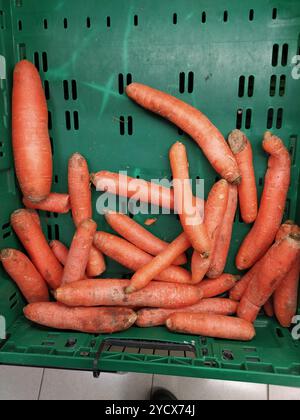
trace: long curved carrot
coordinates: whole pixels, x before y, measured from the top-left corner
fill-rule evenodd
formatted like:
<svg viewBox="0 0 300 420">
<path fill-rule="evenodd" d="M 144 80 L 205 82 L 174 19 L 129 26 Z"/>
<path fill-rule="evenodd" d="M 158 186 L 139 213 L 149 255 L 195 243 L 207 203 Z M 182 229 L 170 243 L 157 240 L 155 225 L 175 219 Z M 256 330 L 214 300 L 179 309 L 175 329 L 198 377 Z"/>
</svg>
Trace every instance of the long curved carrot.
<svg viewBox="0 0 300 420">
<path fill-rule="evenodd" d="M 14 72 L 12 102 L 12 142 L 16 173 L 23 196 L 35 204 L 45 199 L 50 194 L 52 181 L 52 155 L 51 146 L 48 129 L 48 113 L 46 100 L 41 80 L 38 72 L 34 65 L 29 61 L 23 60 L 16 65 Z"/>
<path fill-rule="evenodd" d="M 194 249 L 201 254 L 204 258 L 208 258 L 211 252 L 211 242 L 202 216 L 195 205 L 195 201 L 190 184 L 189 171 L 189 165 L 185 146 L 181 143 L 177 141 L 172 147 L 169 155 L 173 176 L 175 200 L 179 209 L 179 215 L 182 226 Z"/>
<path fill-rule="evenodd" d="M 260 270 L 248 286 L 247 290 L 243 296 L 238 309 L 238 316 L 251 322 L 256 319 L 257 316 L 261 307 L 266 303 L 297 261 L 300 248 L 300 234 L 290 234 L 290 235 L 275 243 L 266 254 L 263 258 L 260 264 Z M 249 308 L 251 304 L 256 308 Z"/>
<path fill-rule="evenodd" d="M 62 267 L 54 255 L 40 227 L 32 216 L 30 211 L 23 209 L 14 212 L 11 217 L 11 224 L 15 232 L 29 255 L 34 265 L 51 288 L 55 290 L 57 288 L 61 285 L 63 271 Z"/>
<path fill-rule="evenodd" d="M 208 234 L 211 239 L 211 246 L 212 250 L 209 259 L 205 259 L 196 251 L 193 253 L 191 266 L 193 283 L 200 282 L 208 271 L 213 260 L 218 239 L 219 239 L 220 232 L 223 220 L 227 207 L 229 192 L 229 185 L 226 180 L 219 180 L 212 188 L 209 194 L 205 207 L 205 217 L 204 219 Z"/>
<path fill-rule="evenodd" d="M 79 282 L 66 285 L 60 288 L 55 292 L 55 296 L 58 301 L 72 307 L 82 306 L 86 307 L 95 306 L 114 306 L 147 307 L 154 307 L 170 309 L 174 309 L 192 305 L 198 302 L 202 297 L 202 292 L 194 286 L 171 283 L 153 282 L 144 289 L 130 295 L 125 294 L 125 288 L 129 286 L 129 281 L 111 279 L 101 280 L 98 279 L 94 280 L 84 280 Z"/>
<path fill-rule="evenodd" d="M 190 313 L 214 314 L 227 316 L 232 315 L 236 313 L 238 304 L 228 299 L 218 298 L 213 299 L 203 299 L 198 303 L 194 305 L 187 307 L 179 309 L 146 308 L 142 309 L 137 312 L 138 317 L 136 323 L 137 326 L 144 328 L 165 325 L 166 320 L 170 317 L 171 314 L 183 312 Z"/>
<path fill-rule="evenodd" d="M 125 267 L 137 273 L 142 267 L 146 266 L 154 260 L 154 258 L 138 248 L 134 245 L 119 237 L 103 232 L 97 232 L 94 238 L 94 244 L 102 253 L 116 261 Z M 166 269 L 158 272 L 154 279 L 161 281 L 187 284 L 191 284 L 191 276 L 189 272 L 181 267 L 171 265 L 172 263 L 166 265 Z M 181 246 L 180 250 L 175 255 L 175 257 L 181 254 L 191 246 L 184 233 L 176 241 L 177 245 Z M 171 254 L 174 255 L 173 247 L 171 247 Z M 170 244 L 168 248 L 169 253 Z M 175 253 L 177 249 L 175 246 Z"/>
<path fill-rule="evenodd" d="M 49 295 L 47 286 L 45 281 L 26 255 L 15 249 L 5 249 L 1 251 L 1 261 L 5 270 L 18 286 L 28 303 L 38 302 L 44 302 L 49 301 Z"/>
<path fill-rule="evenodd" d="M 142 250 L 146 252 L 151 255 L 155 256 L 161 253 L 168 245 L 168 243 L 160 239 L 155 236 L 150 232 L 126 215 L 110 211 L 105 214 L 106 222 L 121 236 Z M 183 254 L 172 263 L 175 265 L 181 265 L 186 264 L 187 260 L 186 256 Z"/>
<path fill-rule="evenodd" d="M 71 208 L 70 203 L 70 198 L 68 194 L 50 193 L 46 199 L 38 203 L 33 203 L 29 200 L 23 197 L 23 203 L 26 208 L 52 212 L 56 213 L 65 214 L 69 212 Z"/>
<path fill-rule="evenodd" d="M 40 325 L 60 330 L 70 330 L 93 334 L 109 334 L 126 330 L 133 325 L 137 317 L 136 313 L 132 310 L 127 308 L 70 308 L 58 303 L 34 303 L 24 308 L 24 316 L 31 321 Z"/>
<path fill-rule="evenodd" d="M 235 156 L 242 178 L 240 185 L 238 187 L 240 208 L 243 221 L 248 224 L 253 223 L 256 219 L 258 211 L 258 204 L 257 191 L 254 168 L 252 147 L 250 142 L 244 133 L 239 130 L 234 130 L 229 136 L 229 144 L 232 151 Z"/>
<path fill-rule="evenodd" d="M 226 292 L 227 292 L 233 288 L 240 277 L 238 276 L 233 275 L 229 274 L 222 274 L 219 278 L 211 280 L 209 279 L 203 280 L 197 287 L 201 290 L 203 294 L 203 298 L 210 298 L 215 297 L 221 295 Z"/>
<path fill-rule="evenodd" d="M 238 253 L 236 260 L 237 267 L 242 270 L 250 267 L 261 258 L 272 244 L 282 221 L 290 182 L 291 172 L 291 160 L 290 155 L 282 140 L 268 132 L 264 135 L 263 147 L 266 152 L 270 154 L 267 173 L 265 179 L 265 184 L 258 214 L 257 218 L 253 227 L 243 242 Z"/>
<path fill-rule="evenodd" d="M 169 330 L 176 332 L 187 334 L 193 334 L 207 337 L 243 341 L 251 341 L 255 336 L 255 330 L 252 324 L 241 319 L 212 314 L 201 314 L 179 313 L 175 313 L 170 316 L 166 323 Z"/>
<path fill-rule="evenodd" d="M 167 119 L 176 125 L 192 137 L 203 151 L 213 167 L 222 177 L 230 182 L 240 182 L 240 173 L 234 157 L 223 136 L 219 131 L 209 120 L 206 116 L 199 111 L 188 104 L 170 95 L 147 86 L 137 83 L 133 83 L 127 87 L 126 92 L 129 97 L 143 107 Z"/>
<path fill-rule="evenodd" d="M 85 277 L 85 273 L 88 262 L 91 249 L 95 233 L 96 233 L 97 225 L 93 220 L 87 219 L 80 224 L 74 236 L 68 255 L 66 263 L 63 274 L 62 281 L 63 284 L 80 281 Z"/>
<path fill-rule="evenodd" d="M 60 263 L 64 266 L 65 266 L 67 261 L 69 250 L 63 243 L 57 240 L 52 240 L 49 245 L 53 252 L 56 257 Z"/>
<path fill-rule="evenodd" d="M 237 209 L 238 199 L 238 195 L 237 188 L 234 184 L 229 186 L 229 191 L 227 207 L 224 216 L 219 235 L 216 244 L 209 271 L 207 273 L 207 277 L 212 278 L 216 278 L 220 276 L 223 272 L 226 266 L 229 251 L 232 237 L 233 226 L 236 213 Z"/>
</svg>

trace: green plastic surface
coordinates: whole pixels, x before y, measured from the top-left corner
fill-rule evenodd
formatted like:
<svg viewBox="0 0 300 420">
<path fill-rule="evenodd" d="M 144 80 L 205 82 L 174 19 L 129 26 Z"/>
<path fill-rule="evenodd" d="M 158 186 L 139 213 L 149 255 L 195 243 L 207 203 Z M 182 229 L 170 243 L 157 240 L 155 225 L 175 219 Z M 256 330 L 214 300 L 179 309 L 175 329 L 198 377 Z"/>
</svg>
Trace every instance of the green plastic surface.
<svg viewBox="0 0 300 420">
<path fill-rule="evenodd" d="M 195 143 L 167 122 L 143 110 L 127 99 L 121 81 L 138 81 L 169 92 L 199 108 L 217 125 L 225 136 L 237 125 L 237 114 L 242 115 L 241 128 L 247 133 L 253 144 L 258 187 L 261 194 L 267 159 L 261 147 L 262 136 L 267 127 L 284 139 L 293 156 L 292 181 L 285 217 L 300 220 L 299 179 L 300 81 L 292 78 L 292 57 L 300 51 L 300 2 L 296 0 L 164 0 L 43 0 L 0 0 L 0 53 L 6 60 L 6 79 L 0 80 L 0 247 L 21 247 L 8 225 L 11 212 L 22 205 L 14 173 L 11 149 L 10 108 L 13 67 L 18 60 L 25 57 L 37 64 L 49 94 L 48 104 L 52 122 L 50 126 L 54 158 L 54 191 L 65 192 L 67 188 L 67 160 L 72 153 L 78 151 L 87 157 L 91 171 L 127 169 L 130 175 L 147 179 L 171 176 L 167 150 L 179 138 L 187 145 L 192 177 L 205 178 L 206 195 L 217 176 Z M 98 366 L 98 370 L 141 372 L 300 386 L 300 351 L 298 341 L 293 340 L 289 331 L 281 329 L 275 321 L 262 317 L 256 322 L 257 336 L 250 344 L 172 334 L 163 328 L 145 330 L 136 328 L 122 334 L 115 334 L 113 338 L 132 339 L 141 340 L 194 343 L 196 356 L 140 352 L 134 355 L 126 350 L 104 351 Z M 0 342 L 0 363 L 91 370 L 97 349 L 107 336 L 95 336 L 65 332 L 55 332 L 29 324 L 22 316 L 23 299 L 14 285 L 0 267 L 0 314 L 5 316 L 8 328 L 8 340 Z M 74 229 L 70 215 L 63 216 L 41 213 L 44 230 L 49 239 L 59 238 L 69 245 Z M 165 240 L 172 240 L 181 230 L 175 215 L 161 215 L 150 230 Z M 227 270 L 235 273 L 234 256 L 249 227 L 242 223 L 237 213 Z M 110 261 L 106 277 L 126 277 L 129 271 Z M 105 222 L 95 211 L 94 217 L 102 230 L 110 231 Z M 239 86 L 240 76 L 245 76 L 244 94 Z M 254 90 L 248 87 L 250 76 L 254 76 Z M 77 339 L 73 347 L 65 347 L 69 339 Z M 273 55 L 274 45 L 279 45 L 278 59 Z M 267 116 L 270 108 L 274 109 L 273 121 Z M 137 216 L 136 220 L 142 223 L 147 216 Z M 128 124 L 128 117 L 132 117 L 133 131 Z M 94 206 L 99 194 L 93 191 Z M 269 81 L 276 75 L 276 86 Z M 121 121 L 125 117 L 125 134 Z M 70 115 L 71 127 L 67 122 Z"/>
</svg>

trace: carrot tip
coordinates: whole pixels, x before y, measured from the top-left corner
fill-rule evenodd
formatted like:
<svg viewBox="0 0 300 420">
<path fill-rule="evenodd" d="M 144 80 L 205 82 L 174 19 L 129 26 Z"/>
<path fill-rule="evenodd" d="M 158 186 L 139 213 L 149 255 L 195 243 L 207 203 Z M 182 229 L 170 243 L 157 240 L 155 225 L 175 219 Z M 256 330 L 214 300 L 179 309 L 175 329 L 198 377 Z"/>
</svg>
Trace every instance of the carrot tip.
<svg viewBox="0 0 300 420">
<path fill-rule="evenodd" d="M 134 287 L 130 286 L 126 288 L 125 291 L 126 294 L 131 294 L 135 292 L 136 291 Z"/>
<path fill-rule="evenodd" d="M 232 183 L 234 185 L 240 185 L 242 180 L 242 178 L 240 175 L 239 177 L 235 179 Z"/>
</svg>

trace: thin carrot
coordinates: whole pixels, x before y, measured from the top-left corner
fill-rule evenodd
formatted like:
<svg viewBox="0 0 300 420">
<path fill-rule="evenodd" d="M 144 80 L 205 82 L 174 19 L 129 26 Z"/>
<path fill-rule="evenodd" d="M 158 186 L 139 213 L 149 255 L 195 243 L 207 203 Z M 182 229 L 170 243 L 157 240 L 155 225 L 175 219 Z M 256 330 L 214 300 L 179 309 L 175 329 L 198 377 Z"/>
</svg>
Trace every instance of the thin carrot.
<svg viewBox="0 0 300 420">
<path fill-rule="evenodd" d="M 125 288 L 129 286 L 129 281 L 125 280 L 113 280 L 115 279 L 99 280 L 85 280 L 63 286 L 55 292 L 55 296 L 58 301 L 67 305 L 76 307 L 81 306 L 87 307 L 94 306 L 122 306 L 145 307 L 154 307 L 170 309 L 180 308 L 184 306 L 189 306 L 198 302 L 202 297 L 202 292 L 194 286 L 170 283 L 153 282 L 141 291 L 128 295 L 125 292 Z"/>
<path fill-rule="evenodd" d="M 217 298 L 215 299 L 203 299 L 198 303 L 194 305 L 187 307 L 179 309 L 175 309 L 147 308 L 139 310 L 136 325 L 143 328 L 150 327 L 165 325 L 166 320 L 170 317 L 171 314 L 176 313 L 184 312 L 189 313 L 195 313 L 214 314 L 227 316 L 232 315 L 236 313 L 238 304 L 228 299 Z"/>
<path fill-rule="evenodd" d="M 242 178 L 240 185 L 238 186 L 240 209 L 242 218 L 245 223 L 252 223 L 256 220 L 258 209 L 257 191 L 253 161 L 253 156 L 252 147 L 250 142 L 244 133 L 239 130 L 234 130 L 230 135 L 228 140 L 230 147 L 236 159 Z"/>
<path fill-rule="evenodd" d="M 246 341 L 251 341 L 255 336 L 255 330 L 252 324 L 241 319 L 212 314 L 200 314 L 180 313 L 176 313 L 171 315 L 166 322 L 166 326 L 172 331 L 187 334 L 193 334 L 208 337 L 233 340 Z"/>
<path fill-rule="evenodd" d="M 238 276 L 233 275 L 229 274 L 223 274 L 218 278 L 213 280 L 207 279 L 202 281 L 197 287 L 202 291 L 204 299 L 205 298 L 210 298 L 218 296 L 226 292 L 227 292 L 233 288 L 240 277 Z"/>
<path fill-rule="evenodd" d="M 49 245 L 53 252 L 56 257 L 60 263 L 64 266 L 66 265 L 67 260 L 69 251 L 67 247 L 61 242 L 57 240 L 52 240 Z"/>
<path fill-rule="evenodd" d="M 150 232 L 137 223 L 129 217 L 123 214 L 114 212 L 107 212 L 105 215 L 106 220 L 111 227 L 120 235 L 133 244 L 137 247 L 151 255 L 155 256 L 161 253 L 168 245 L 168 243 L 160 239 L 155 236 Z M 187 262 L 186 256 L 183 254 L 172 263 L 175 265 L 181 265 Z"/>
<path fill-rule="evenodd" d="M 26 300 L 30 303 L 37 302 L 44 302 L 49 301 L 49 295 L 46 283 L 42 277 L 31 262 L 26 255 L 14 249 L 5 249 L 1 251 L 1 261 L 5 270 L 18 286 Z"/>
<path fill-rule="evenodd" d="M 261 258 L 262 258 L 273 242 L 281 223 L 284 212 L 288 190 L 289 189 L 291 173 L 291 160 L 290 155 L 282 140 L 268 132 L 264 136 L 263 146 L 264 150 L 270 154 L 267 173 L 265 179 L 265 184 L 263 193 L 257 218 L 253 227 L 243 242 L 238 253 L 236 260 L 237 267 L 242 270 L 250 267 Z"/>
<path fill-rule="evenodd" d="M 67 259 L 63 274 L 62 281 L 63 284 L 80 281 L 85 277 L 85 273 L 88 262 L 91 249 L 93 243 L 93 239 L 96 232 L 97 226 L 95 222 L 91 219 L 87 219 L 81 223 L 77 229 L 70 248 Z"/>
<path fill-rule="evenodd" d="M 226 211 L 224 215 L 223 221 L 215 248 L 211 263 L 210 268 L 207 274 L 208 278 L 217 278 L 223 273 L 226 266 L 231 240 L 232 238 L 233 226 L 237 208 L 238 200 L 238 196 L 237 187 L 234 185 L 230 185 L 229 190 L 228 201 Z"/>
<path fill-rule="evenodd" d="M 154 258 L 130 243 L 119 237 L 103 232 L 97 232 L 94 238 L 94 244 L 102 253 L 111 258 L 130 270 L 138 272 L 143 267 L 150 263 Z M 170 282 L 187 284 L 191 283 L 191 276 L 189 272 L 182 267 L 174 266 L 167 264 L 167 268 L 157 273 L 155 280 Z M 181 249 L 186 250 L 190 247 L 190 243 L 183 233 L 176 241 L 181 247 Z M 181 251 L 175 254 L 175 257 L 185 251 Z M 171 253 L 174 254 L 172 246 L 171 248 Z"/>
<path fill-rule="evenodd" d="M 105 261 L 104 256 L 96 247 L 92 246 L 91 249 L 87 266 L 86 270 L 87 276 L 91 278 L 100 276 L 106 269 L 106 265 Z"/>
<path fill-rule="evenodd" d="M 170 95 L 141 84 L 133 83 L 127 87 L 126 92 L 129 97 L 143 107 L 167 119 L 176 125 L 192 137 L 202 150 L 214 168 L 222 177 L 230 182 L 240 182 L 240 173 L 234 157 L 224 138 L 217 128 L 212 124 L 206 116 L 199 111 L 188 104 Z"/>
<path fill-rule="evenodd" d="M 126 308 L 70 308 L 58 303 L 34 303 L 24 308 L 24 316 L 31 321 L 40 325 L 60 330 L 71 330 L 94 334 L 110 334 L 115 332 L 127 330 L 133 325 L 137 317 L 133 310 Z"/>
<path fill-rule="evenodd" d="M 15 232 L 19 238 L 35 266 L 51 288 L 54 289 L 58 288 L 61 284 L 61 282 L 63 271 L 62 267 L 54 255 L 39 225 L 37 224 L 30 211 L 22 209 L 13 213 L 11 217 L 11 224 Z"/>
<path fill-rule="evenodd" d="M 272 297 L 265 303 L 264 308 L 264 310 L 266 315 L 271 318 L 274 316 L 274 308 L 273 301 Z"/>
<path fill-rule="evenodd" d="M 44 200 L 38 203 L 33 203 L 29 200 L 23 197 L 23 203 L 26 208 L 52 212 L 64 214 L 69 212 L 71 207 L 70 206 L 70 198 L 68 194 L 50 193 L 48 197 Z"/>
<path fill-rule="evenodd" d="M 46 100 L 41 80 L 38 72 L 35 66 L 29 61 L 23 60 L 16 65 L 14 72 L 12 103 L 12 138 L 14 159 L 16 172 L 20 187 L 24 196 L 33 203 L 37 203 L 46 199 L 50 193 L 52 180 L 52 158 L 51 145 L 48 130 L 48 113 Z"/>
<path fill-rule="evenodd" d="M 157 221 L 157 218 L 149 218 L 144 222 L 145 226 L 150 226 L 154 225 Z"/>
</svg>

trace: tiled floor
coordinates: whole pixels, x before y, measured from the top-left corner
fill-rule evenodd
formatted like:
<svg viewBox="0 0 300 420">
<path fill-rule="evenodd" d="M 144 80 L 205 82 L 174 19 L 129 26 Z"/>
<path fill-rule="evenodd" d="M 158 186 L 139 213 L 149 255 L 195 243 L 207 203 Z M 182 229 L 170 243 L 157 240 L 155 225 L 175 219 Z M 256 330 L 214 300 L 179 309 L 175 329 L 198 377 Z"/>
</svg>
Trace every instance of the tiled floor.
<svg viewBox="0 0 300 420">
<path fill-rule="evenodd" d="M 102 374 L 100 379 L 94 379 L 90 373 L 69 371 L 27 368 L 21 368 L 0 366 L 0 400 L 8 399 L 15 400 L 57 400 L 61 399 L 74 400 L 85 400 L 89 399 L 96 400 L 127 400 L 134 399 L 143 400 L 148 399 L 152 388 L 166 388 L 175 394 L 178 399 L 213 400 L 265 400 L 269 399 L 274 400 L 300 400 L 300 389 L 231 382 L 174 377 L 131 374 L 118 375 L 112 374 Z"/>
</svg>

